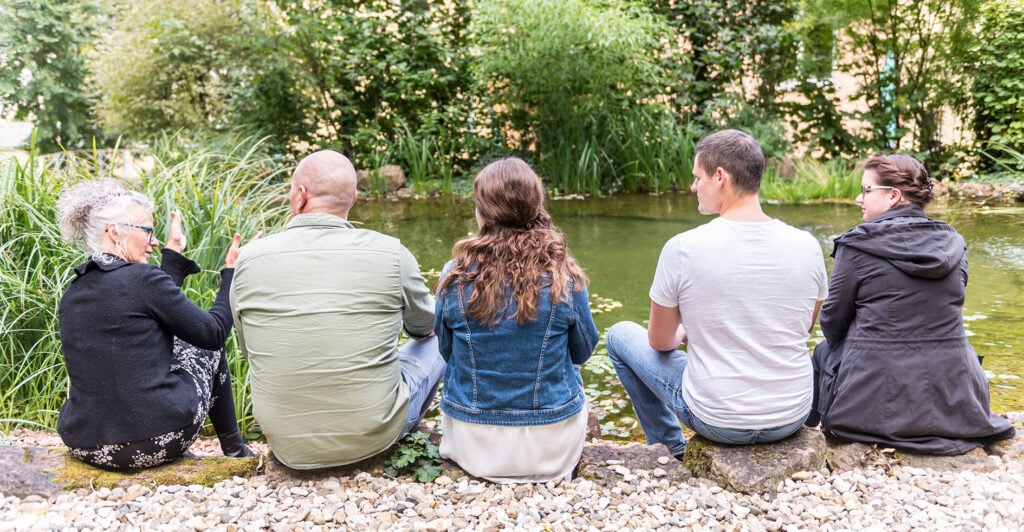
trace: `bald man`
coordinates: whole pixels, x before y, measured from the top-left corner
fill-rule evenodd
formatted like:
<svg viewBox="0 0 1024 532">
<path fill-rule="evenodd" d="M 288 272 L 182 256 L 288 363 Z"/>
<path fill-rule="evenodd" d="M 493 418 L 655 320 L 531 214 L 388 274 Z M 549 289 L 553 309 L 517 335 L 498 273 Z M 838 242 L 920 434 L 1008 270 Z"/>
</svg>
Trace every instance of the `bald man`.
<svg viewBox="0 0 1024 532">
<path fill-rule="evenodd" d="M 345 156 L 333 151 L 319 151 L 302 160 L 293 173 L 290 188 L 291 219 L 282 232 L 251 243 L 238 257 L 231 295 L 231 306 L 242 350 L 248 358 L 254 415 L 278 460 L 293 469 L 313 469 L 350 464 L 381 452 L 418 426 L 436 393 L 445 365 L 433 336 L 434 302 L 412 254 L 396 239 L 371 230 L 356 228 L 346 220 L 357 197 L 355 168 Z M 401 329 L 413 339 L 398 348 Z"/>
</svg>

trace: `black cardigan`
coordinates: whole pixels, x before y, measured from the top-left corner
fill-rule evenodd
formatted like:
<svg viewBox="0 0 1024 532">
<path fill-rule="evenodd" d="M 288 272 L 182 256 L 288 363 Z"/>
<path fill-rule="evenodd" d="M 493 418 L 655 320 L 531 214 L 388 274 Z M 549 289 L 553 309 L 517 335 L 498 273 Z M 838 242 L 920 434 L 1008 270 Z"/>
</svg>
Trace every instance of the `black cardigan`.
<svg viewBox="0 0 1024 532">
<path fill-rule="evenodd" d="M 234 269 L 222 269 L 220 290 L 209 313 L 198 307 L 180 291 L 185 276 L 201 271 L 196 263 L 171 250 L 163 249 L 161 266 L 126 262 L 116 257 L 109 265 L 91 259 L 74 270 L 76 274 L 59 303 L 59 319 L 64 358 L 70 380 L 69 396 L 59 411 L 58 432 L 68 447 L 85 448 L 139 441 L 189 426 L 197 416 L 197 389 L 191 378 L 179 369 L 172 370 L 174 336 L 203 349 L 215 350 L 223 347 L 232 325 L 229 301 L 229 292 Z"/>
</svg>

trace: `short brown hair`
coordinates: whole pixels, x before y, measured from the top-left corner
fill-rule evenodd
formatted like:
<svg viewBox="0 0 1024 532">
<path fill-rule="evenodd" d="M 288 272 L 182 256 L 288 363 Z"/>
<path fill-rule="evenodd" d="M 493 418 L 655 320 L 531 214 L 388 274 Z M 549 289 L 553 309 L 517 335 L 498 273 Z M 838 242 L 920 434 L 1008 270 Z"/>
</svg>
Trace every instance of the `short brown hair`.
<svg viewBox="0 0 1024 532">
<path fill-rule="evenodd" d="M 715 133 L 701 140 L 696 147 L 696 162 L 710 176 L 719 166 L 731 174 L 734 184 L 738 189 L 755 194 L 759 191 L 765 165 L 764 155 L 758 142 L 750 135 L 736 129 L 730 129 Z"/>
</svg>

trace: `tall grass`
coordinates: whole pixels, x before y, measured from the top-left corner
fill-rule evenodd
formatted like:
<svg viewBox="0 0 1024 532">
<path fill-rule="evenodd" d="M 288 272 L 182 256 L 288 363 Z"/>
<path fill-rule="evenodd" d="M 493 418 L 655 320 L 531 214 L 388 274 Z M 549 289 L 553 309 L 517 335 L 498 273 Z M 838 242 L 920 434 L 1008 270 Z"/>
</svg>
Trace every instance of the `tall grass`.
<svg viewBox="0 0 1024 532">
<path fill-rule="evenodd" d="M 1016 183 L 1024 181 L 1024 154 L 1005 143 L 989 141 L 986 146 L 986 150 L 982 151 L 982 155 L 991 161 L 993 167 L 990 172 L 972 177 L 972 181 L 987 183 Z"/>
<path fill-rule="evenodd" d="M 553 146 L 541 147 L 539 167 L 549 186 L 555 193 L 569 193 L 662 192 L 667 190 L 688 188 L 692 178 L 692 166 L 695 141 L 693 133 L 669 114 L 655 110 L 642 109 L 625 112 L 611 123 L 569 124 L 562 126 L 563 134 Z"/>
<path fill-rule="evenodd" d="M 786 203 L 833 199 L 854 200 L 860 191 L 861 172 L 845 161 L 837 159 L 825 162 L 810 160 L 797 161 L 793 165 L 793 177 L 788 179 L 779 176 L 777 166 L 766 171 L 760 190 L 760 199 Z"/>
<path fill-rule="evenodd" d="M 561 138 L 553 147 L 539 154 L 538 168 L 545 180 L 546 186 L 556 194 L 590 193 L 595 194 L 602 193 L 605 176 L 611 173 L 611 161 L 602 141 L 590 138 L 582 131 L 577 131 L 572 134 Z"/>
<path fill-rule="evenodd" d="M 60 239 L 54 205 L 61 189 L 79 180 L 110 176 L 111 169 L 96 171 L 103 166 L 85 159 L 65 156 L 59 171 L 49 166 L 44 158 L 33 156 L 23 163 L 10 159 L 0 163 L 0 290 L 5 295 L 0 320 L 0 432 L 22 425 L 55 428 L 58 409 L 66 397 L 67 380 L 60 349 L 57 308 L 58 300 L 73 276 L 73 268 L 85 260 L 86 254 Z M 183 146 L 180 138 L 170 138 L 155 146 L 155 167 L 131 185 L 154 199 L 157 208 L 154 214 L 158 235 L 165 235 L 170 211 L 180 209 L 188 242 L 185 254 L 199 264 L 203 272 L 189 278 L 182 290 L 202 308 L 209 308 L 216 295 L 223 259 L 234 232 L 240 232 L 248 240 L 259 230 L 273 230 L 284 224 L 288 210 L 282 171 L 272 159 L 260 153 L 260 143 L 248 139 L 229 146 L 198 149 Z M 233 335 L 226 346 L 233 379 L 236 407 L 243 431 L 252 428 L 251 403 L 247 381 L 247 368 Z"/>
<path fill-rule="evenodd" d="M 643 114 L 641 119 L 627 119 L 620 122 L 618 147 L 621 179 L 615 188 L 629 191 L 661 192 L 673 189 L 688 189 L 692 180 L 692 171 L 695 143 L 694 133 L 668 114 L 654 115 Z"/>
<path fill-rule="evenodd" d="M 19 424 L 53 427 L 57 412 L 66 392 L 67 379 L 62 360 L 57 325 L 57 301 L 73 274 L 72 269 L 78 261 L 78 254 L 65 245 L 54 222 L 56 196 L 66 181 L 55 177 L 49 180 L 35 158 L 31 158 L 24 164 L 9 159 L 0 171 L 0 292 L 3 296 L 3 305 L 0 311 L 0 431 Z"/>
<path fill-rule="evenodd" d="M 451 142 L 442 135 L 434 135 L 428 132 L 415 134 L 405 125 L 403 133 L 391 146 L 391 150 L 395 155 L 397 162 L 401 165 L 412 188 L 417 193 L 439 193 L 448 194 L 452 193 L 452 180 L 454 173 L 454 154 L 451 147 Z"/>
</svg>

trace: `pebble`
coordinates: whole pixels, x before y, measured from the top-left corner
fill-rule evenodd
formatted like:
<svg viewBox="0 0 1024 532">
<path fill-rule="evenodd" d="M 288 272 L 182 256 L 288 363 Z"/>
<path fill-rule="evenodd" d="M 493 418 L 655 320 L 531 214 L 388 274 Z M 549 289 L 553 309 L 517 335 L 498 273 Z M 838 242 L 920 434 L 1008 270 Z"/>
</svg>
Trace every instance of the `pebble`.
<svg viewBox="0 0 1024 532">
<path fill-rule="evenodd" d="M 798 473 L 780 483 L 776 496 L 744 495 L 699 479 L 673 484 L 664 479 L 664 470 L 629 469 L 616 460 L 605 465 L 628 479 L 608 487 L 583 478 L 568 482 L 512 486 L 443 476 L 428 484 L 373 477 L 368 473 L 268 487 L 266 477 L 236 478 L 208 487 L 196 485 L 77 490 L 53 498 L 0 496 L 0 531 L 121 528 L 173 530 L 294 530 L 363 529 L 443 530 L 464 528 L 480 530 L 525 529 L 532 530 L 623 529 L 717 529 L 763 531 L 784 531 L 800 529 L 870 529 L 874 530 L 963 529 L 1023 530 L 1024 522 L 1024 461 L 1000 456 L 993 472 L 945 471 L 895 466 L 891 473 L 874 466 L 838 474 L 824 472 Z"/>
</svg>

